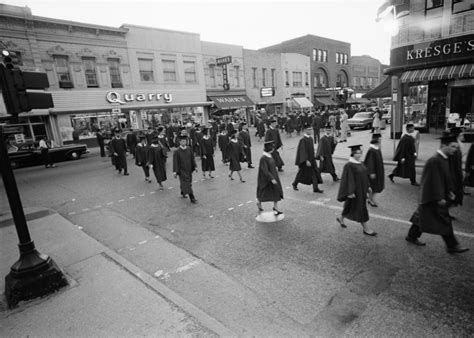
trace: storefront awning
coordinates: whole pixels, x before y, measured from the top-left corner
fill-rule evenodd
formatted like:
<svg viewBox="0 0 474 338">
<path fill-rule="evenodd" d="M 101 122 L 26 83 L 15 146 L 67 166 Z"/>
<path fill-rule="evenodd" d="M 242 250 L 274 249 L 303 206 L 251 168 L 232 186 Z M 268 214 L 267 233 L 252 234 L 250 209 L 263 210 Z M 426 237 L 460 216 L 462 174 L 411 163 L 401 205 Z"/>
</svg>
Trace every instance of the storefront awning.
<svg viewBox="0 0 474 338">
<path fill-rule="evenodd" d="M 313 104 L 305 97 L 294 97 L 293 99 L 292 97 L 293 102 L 297 105 L 298 108 L 309 108 L 313 107 Z"/>
<path fill-rule="evenodd" d="M 474 64 L 463 64 L 459 65 L 454 65 L 442 67 L 428 68 L 424 69 L 412 70 L 404 72 L 401 77 L 401 81 L 404 83 L 415 82 L 431 81 L 451 79 L 470 78 L 474 78 Z"/>
<path fill-rule="evenodd" d="M 231 109 L 245 107 L 254 106 L 255 104 L 249 99 L 247 95 L 229 95 L 227 96 L 208 96 L 209 99 L 212 100 L 218 109 Z"/>
<path fill-rule="evenodd" d="M 362 96 L 362 98 L 380 98 L 391 97 L 391 76 L 387 76 L 385 80 L 380 84 L 376 87 Z"/>
<path fill-rule="evenodd" d="M 333 106 L 337 105 L 337 103 L 333 101 L 328 97 L 315 97 L 315 104 L 318 106 Z"/>
</svg>

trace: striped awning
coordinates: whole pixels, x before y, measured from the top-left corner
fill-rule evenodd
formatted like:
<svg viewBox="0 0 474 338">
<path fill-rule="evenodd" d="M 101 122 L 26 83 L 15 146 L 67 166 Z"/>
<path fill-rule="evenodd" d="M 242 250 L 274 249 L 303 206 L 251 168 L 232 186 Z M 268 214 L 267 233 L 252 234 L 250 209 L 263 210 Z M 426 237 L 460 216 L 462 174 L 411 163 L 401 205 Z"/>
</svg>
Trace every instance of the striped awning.
<svg viewBox="0 0 474 338">
<path fill-rule="evenodd" d="M 470 78 L 474 78 L 474 64 L 462 64 L 460 65 L 454 65 L 442 67 L 430 68 L 414 70 L 407 71 L 402 74 L 401 79 L 402 83 L 416 82 L 433 81 L 451 79 Z"/>
</svg>

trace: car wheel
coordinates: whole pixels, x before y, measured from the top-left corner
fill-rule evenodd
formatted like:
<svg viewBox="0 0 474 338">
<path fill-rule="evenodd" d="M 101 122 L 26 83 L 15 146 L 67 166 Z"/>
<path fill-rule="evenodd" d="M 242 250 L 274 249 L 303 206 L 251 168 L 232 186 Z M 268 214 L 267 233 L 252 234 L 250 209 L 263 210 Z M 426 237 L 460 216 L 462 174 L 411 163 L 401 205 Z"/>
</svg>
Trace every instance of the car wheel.
<svg viewBox="0 0 474 338">
<path fill-rule="evenodd" d="M 80 158 L 80 154 L 78 152 L 74 151 L 72 152 L 71 152 L 69 156 L 71 158 L 69 159 L 76 160 Z"/>
</svg>

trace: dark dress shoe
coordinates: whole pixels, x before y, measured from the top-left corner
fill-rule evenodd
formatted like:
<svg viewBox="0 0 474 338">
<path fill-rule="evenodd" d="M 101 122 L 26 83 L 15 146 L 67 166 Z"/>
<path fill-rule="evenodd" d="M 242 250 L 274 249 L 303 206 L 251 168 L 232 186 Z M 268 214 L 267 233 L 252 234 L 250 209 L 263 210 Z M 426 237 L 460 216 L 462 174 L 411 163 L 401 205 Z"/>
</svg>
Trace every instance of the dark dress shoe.
<svg viewBox="0 0 474 338">
<path fill-rule="evenodd" d="M 347 226 L 343 223 L 339 217 L 337 217 L 336 220 L 342 228 L 347 228 Z"/>
<path fill-rule="evenodd" d="M 297 185 L 293 184 L 292 183 L 293 190 L 298 191 L 299 189 L 298 190 Z"/>
<path fill-rule="evenodd" d="M 317 189 L 312 191 L 315 193 L 324 193 L 324 191 L 320 189 Z"/>
<path fill-rule="evenodd" d="M 197 199 L 192 199 L 190 202 L 193 204 L 197 204 L 198 200 L 197 202 Z"/>
<path fill-rule="evenodd" d="M 283 172 L 283 169 L 282 168 L 278 168 L 278 172 Z"/>
<path fill-rule="evenodd" d="M 415 239 L 408 236 L 404 239 L 409 242 L 418 246 L 425 246 L 426 244 L 426 243 L 421 241 L 417 238 L 415 238 Z"/>
<path fill-rule="evenodd" d="M 256 168 L 254 166 L 250 165 L 249 164 L 248 168 Z"/>
<path fill-rule="evenodd" d="M 418 182 L 414 181 L 410 183 L 412 184 L 410 185 L 415 186 L 420 186 L 420 184 Z"/>
<path fill-rule="evenodd" d="M 394 182 L 394 178 L 393 180 L 394 176 L 393 174 L 389 174 L 388 177 L 393 184 Z"/>
<path fill-rule="evenodd" d="M 363 232 L 363 233 L 368 236 L 375 236 L 378 234 L 374 231 L 370 232 L 370 233 L 365 231 L 364 229 Z"/>
<path fill-rule="evenodd" d="M 373 207 L 377 207 L 379 206 L 375 203 L 369 200 L 368 199 L 368 204 Z"/>
<path fill-rule="evenodd" d="M 124 175 L 127 176 L 130 174 L 127 172 L 125 172 Z"/>
<path fill-rule="evenodd" d="M 279 209 L 273 208 L 274 214 L 277 216 L 283 214 L 283 212 L 278 210 Z"/>
<path fill-rule="evenodd" d="M 449 253 L 461 253 L 465 252 L 469 250 L 469 248 L 465 248 L 461 247 L 458 245 L 459 246 L 449 248 L 448 246 L 447 251 Z"/>
</svg>

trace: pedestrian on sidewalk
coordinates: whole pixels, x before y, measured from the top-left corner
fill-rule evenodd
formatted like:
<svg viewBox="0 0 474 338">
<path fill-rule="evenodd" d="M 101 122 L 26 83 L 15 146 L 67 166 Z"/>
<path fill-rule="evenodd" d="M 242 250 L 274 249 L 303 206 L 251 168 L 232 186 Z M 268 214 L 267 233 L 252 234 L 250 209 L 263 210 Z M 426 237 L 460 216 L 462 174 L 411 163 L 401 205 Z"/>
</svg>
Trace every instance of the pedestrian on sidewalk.
<svg viewBox="0 0 474 338">
<path fill-rule="evenodd" d="M 238 139 L 239 141 L 243 146 L 244 151 L 246 160 L 248 165 L 248 168 L 255 168 L 252 165 L 251 143 L 250 133 L 249 132 L 247 123 L 244 122 L 242 125 L 242 129 L 238 134 Z"/>
<path fill-rule="evenodd" d="M 143 171 L 145 175 L 145 181 L 151 184 L 151 180 L 149 176 L 149 147 L 146 143 L 146 137 L 144 134 L 140 134 L 142 135 L 139 135 L 139 141 L 136 145 L 135 150 L 135 164 L 143 169 Z"/>
<path fill-rule="evenodd" d="M 332 134 L 332 128 L 330 124 L 327 124 L 325 128 L 325 135 L 322 136 L 319 143 L 317 153 L 317 158 L 319 158 L 321 162 L 320 167 L 321 172 L 326 173 L 330 173 L 332 177 L 334 182 L 340 181 L 335 171 L 335 167 L 333 163 L 332 156 L 337 145 L 337 141 Z"/>
<path fill-rule="evenodd" d="M 374 114 L 373 119 L 371 133 L 379 133 L 380 131 L 381 126 L 380 113 L 378 109 L 379 108 L 377 108 Z"/>
<path fill-rule="evenodd" d="M 203 177 L 206 177 L 206 172 L 209 172 L 209 178 L 214 178 L 211 171 L 215 171 L 214 154 L 214 150 L 213 141 L 209 134 L 209 128 L 203 128 L 202 131 L 203 136 L 200 143 L 201 162 L 202 168 Z"/>
<path fill-rule="evenodd" d="M 259 165 L 256 197 L 257 195 L 257 205 L 259 212 L 263 212 L 262 202 L 274 202 L 273 211 L 276 216 L 284 213 L 278 209 L 278 202 L 283 199 L 283 191 L 279 177 L 273 157 L 271 154 L 275 148 L 273 141 L 266 141 L 264 144 L 264 149 L 262 157 L 260 159 Z"/>
<path fill-rule="evenodd" d="M 40 140 L 39 144 L 39 148 L 41 152 L 41 157 L 42 157 L 45 168 L 51 168 L 56 167 L 56 166 L 53 161 L 50 153 L 49 150 L 51 148 L 51 144 L 43 135 Z"/>
<path fill-rule="evenodd" d="M 348 116 L 344 109 L 343 111 L 342 109 L 340 118 L 341 128 L 341 136 L 339 142 L 347 142 L 347 134 L 349 129 L 348 122 Z"/>
<path fill-rule="evenodd" d="M 158 137 L 154 137 L 152 140 L 152 143 L 149 148 L 148 161 L 149 167 L 153 172 L 159 186 L 159 189 L 162 190 L 164 189 L 162 182 L 167 181 L 166 168 L 166 164 L 167 154 L 166 150 L 159 141 Z"/>
<path fill-rule="evenodd" d="M 388 176 L 392 183 L 394 183 L 394 177 L 409 178 L 412 186 L 419 186 L 416 180 L 415 161 L 417 154 L 416 155 L 415 140 L 411 135 L 414 131 L 414 125 L 410 123 L 406 125 L 406 134 L 403 135 L 398 144 L 396 150 L 393 161 L 397 161 L 397 165 L 392 172 Z"/>
<path fill-rule="evenodd" d="M 179 140 L 180 146 L 174 151 L 173 158 L 173 172 L 176 179 L 179 175 L 181 195 L 184 199 L 189 195 L 190 200 L 193 204 L 198 203 L 193 193 L 192 184 L 192 175 L 193 171 L 197 172 L 197 168 L 194 156 L 193 150 L 188 146 L 187 147 L 188 137 L 185 135 L 180 135 Z"/>
<path fill-rule="evenodd" d="M 124 175 L 127 176 L 129 175 L 127 168 L 127 164 L 126 157 L 127 146 L 125 141 L 120 134 L 120 130 L 116 129 L 115 132 L 115 137 L 110 141 L 110 145 L 111 151 L 115 159 L 116 168 L 119 174 L 124 170 Z"/>
<path fill-rule="evenodd" d="M 373 207 L 378 207 L 378 205 L 375 198 L 376 194 L 381 193 L 384 189 L 385 176 L 383 159 L 381 151 L 381 133 L 373 133 L 371 143 L 365 157 L 364 164 L 368 170 L 369 178 L 369 182 L 371 189 L 368 200 L 368 204 Z"/>
<path fill-rule="evenodd" d="M 230 161 L 229 166 L 230 173 L 229 174 L 229 179 L 234 180 L 232 176 L 235 170 L 238 175 L 242 183 L 245 183 L 245 179 L 244 181 L 241 174 L 241 167 L 240 162 L 245 162 L 245 155 L 242 144 L 238 141 L 237 136 L 237 131 L 234 130 L 231 136 L 228 148 L 229 150 L 229 157 Z"/>
<path fill-rule="evenodd" d="M 454 235 L 451 218 L 449 212 L 449 206 L 455 196 L 452 190 L 452 183 L 451 174 L 449 168 L 448 157 L 456 151 L 457 147 L 457 141 L 455 136 L 451 135 L 443 135 L 440 139 L 442 144 L 436 154 L 427 161 L 422 174 L 418 208 L 412 216 L 410 220 L 412 225 L 405 240 L 419 246 L 423 246 L 427 244 L 419 240 L 422 233 L 436 234 L 441 235 L 446 245 L 447 253 L 460 253 L 470 250 L 461 246 Z"/>
<path fill-rule="evenodd" d="M 274 149 L 271 153 L 273 158 L 275 162 L 275 164 L 278 169 L 278 171 L 282 172 L 283 171 L 282 166 L 283 168 L 284 163 L 278 151 L 279 149 L 283 149 L 283 145 L 281 139 L 280 134 L 277 128 L 276 127 L 276 122 L 277 122 L 274 118 L 269 121 L 270 125 L 269 128 L 266 132 L 265 137 L 265 142 L 272 141 L 274 142 Z"/>
<path fill-rule="evenodd" d="M 361 161 L 362 155 L 361 144 L 349 146 L 351 150 L 351 155 L 348 162 L 344 166 L 340 185 L 337 197 L 337 200 L 344 203 L 343 209 L 340 217 L 335 218 L 342 228 L 346 228 L 344 221 L 345 218 L 361 223 L 364 235 L 372 236 L 376 236 L 377 233 L 369 228 L 367 224 L 369 217 L 367 206 L 367 198 L 371 190 L 369 182 L 369 177 L 367 169 Z"/>
<path fill-rule="evenodd" d="M 318 193 L 323 193 L 323 190 L 319 189 L 318 184 L 323 183 L 321 175 L 317 166 L 315 154 L 314 143 L 313 139 L 305 129 L 303 137 L 300 140 L 297 148 L 295 164 L 299 167 L 296 177 L 292 184 L 294 190 L 297 191 L 298 189 L 297 185 L 300 183 L 313 186 L 313 192 Z"/>
</svg>

